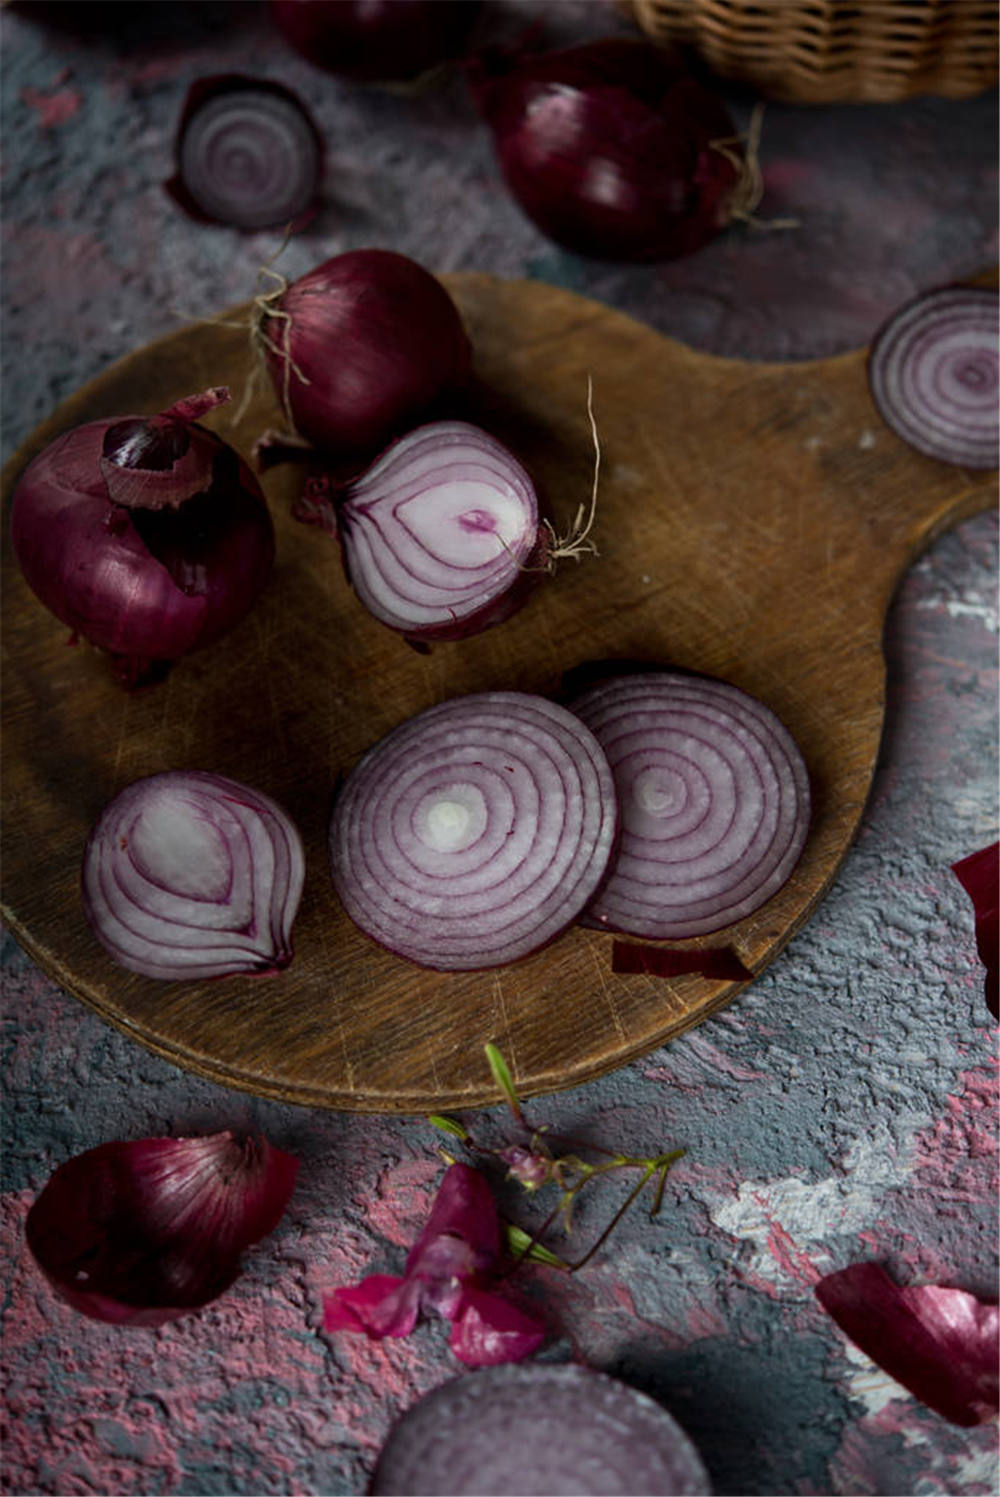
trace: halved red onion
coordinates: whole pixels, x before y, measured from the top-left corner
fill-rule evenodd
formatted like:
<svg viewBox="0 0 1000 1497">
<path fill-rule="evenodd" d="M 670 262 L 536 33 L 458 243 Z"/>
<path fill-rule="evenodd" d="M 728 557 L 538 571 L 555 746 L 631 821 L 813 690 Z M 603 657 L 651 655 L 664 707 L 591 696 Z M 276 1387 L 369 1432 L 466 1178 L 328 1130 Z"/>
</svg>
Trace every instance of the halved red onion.
<svg viewBox="0 0 1000 1497">
<path fill-rule="evenodd" d="M 653 1398 L 611 1377 L 577 1364 L 522 1363 L 474 1371 L 430 1391 L 409 1408 L 392 1429 L 380 1454 L 370 1491 L 400 1497 L 429 1492 L 441 1497 L 498 1497 L 564 1494 L 587 1497 L 643 1497 L 648 1494 L 709 1494 L 712 1486 L 697 1449 L 674 1419 Z"/>
<path fill-rule="evenodd" d="M 608 877 L 582 923 L 651 939 L 681 939 L 718 930 L 754 911 L 785 883 L 800 855 L 809 825 L 810 799 L 807 770 L 793 738 L 769 708 L 727 682 L 670 671 L 631 674 L 600 682 L 572 700 L 570 706 L 594 733 L 607 754 L 615 780 L 622 823 L 620 846 Z"/>
<path fill-rule="evenodd" d="M 322 174 L 322 139 L 306 108 L 291 90 L 271 80 L 227 73 L 198 80 L 192 85 L 183 106 L 175 147 L 177 170 L 165 187 L 191 216 L 250 230 L 294 224 L 313 206 Z"/>
<path fill-rule="evenodd" d="M 292 958 L 291 936 L 304 882 L 304 853 L 299 833 L 284 811 L 269 796 L 226 777 L 203 771 L 168 771 L 136 781 L 117 795 L 103 810 L 89 837 L 83 859 L 82 890 L 85 913 L 94 933 L 118 964 L 146 976 L 170 980 L 197 980 L 233 974 L 266 975 L 286 967 Z"/>
<path fill-rule="evenodd" d="M 539 524 L 538 503 L 531 477 L 512 453 L 486 431 L 462 421 L 443 421 L 422 426 L 398 440 L 355 482 L 324 502 L 320 483 L 312 483 L 306 502 L 326 510 L 325 522 L 339 537 L 346 574 L 359 598 L 376 618 L 412 639 L 441 640 L 465 637 L 503 620 L 518 608 L 544 571 L 547 533 Z"/>
<path fill-rule="evenodd" d="M 241 1252 L 274 1229 L 285 1211 L 296 1177 L 299 1162 L 261 1137 L 240 1138 L 228 1131 L 202 1137 L 168 1137 L 112 1142 L 88 1150 L 58 1166 L 31 1207 L 26 1220 L 26 1239 L 30 1252 L 58 1295 L 75 1309 L 91 1318 L 120 1325 L 156 1327 L 205 1305 L 229 1287 L 239 1274 Z"/>
<path fill-rule="evenodd" d="M 564 708 L 533 694 L 497 691 L 452 698 L 418 714 L 382 738 L 348 775 L 335 803 L 330 828 L 331 872 L 345 909 L 358 926 L 386 948 L 421 965 L 441 970 L 470 970 L 498 966 L 532 953 L 569 927 L 591 899 L 607 867 L 616 830 L 615 791 L 605 756 L 589 730 Z"/>
<path fill-rule="evenodd" d="M 867 365 L 872 396 L 884 420 L 904 441 L 921 452 L 945 462 L 974 469 L 996 468 L 1000 435 L 1000 340 L 998 333 L 998 293 L 993 289 L 969 287 L 946 287 L 922 294 L 898 311 L 875 336 Z"/>
</svg>

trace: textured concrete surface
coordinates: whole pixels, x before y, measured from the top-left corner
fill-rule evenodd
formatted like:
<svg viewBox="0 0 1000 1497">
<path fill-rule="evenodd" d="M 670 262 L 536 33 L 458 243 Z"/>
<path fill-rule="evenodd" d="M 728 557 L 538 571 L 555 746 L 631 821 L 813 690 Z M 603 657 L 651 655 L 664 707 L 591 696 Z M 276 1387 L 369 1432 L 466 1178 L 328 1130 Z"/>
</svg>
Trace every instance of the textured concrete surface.
<svg viewBox="0 0 1000 1497">
<path fill-rule="evenodd" d="M 947 866 L 996 837 L 996 516 L 985 515 L 941 538 L 904 580 L 887 625 L 888 718 L 877 780 L 859 839 L 827 900 L 781 958 L 729 1010 L 672 1045 L 598 1082 L 537 1102 L 533 1112 L 556 1128 L 639 1150 L 685 1145 L 657 1223 L 635 1211 L 596 1259 L 573 1279 L 533 1269 L 524 1289 L 554 1320 L 553 1356 L 578 1356 L 656 1394 L 698 1442 L 719 1493 L 990 1493 L 998 1475 L 996 1427 L 959 1430 L 929 1413 L 850 1348 L 813 1300 L 816 1275 L 860 1258 L 877 1258 L 900 1276 L 996 1294 L 996 1033 L 983 1004 L 968 901 Z M 864 344 L 887 313 L 921 287 L 980 270 L 996 261 L 996 98 L 818 109 L 771 106 L 764 130 L 765 212 L 799 219 L 796 231 L 735 231 L 686 261 L 639 270 L 588 264 L 547 244 L 504 194 L 460 79 L 416 100 L 337 82 L 284 50 L 256 5 L 117 6 L 110 31 L 46 26 L 41 5 L 3 10 L 4 452 L 8 453 L 56 403 L 119 356 L 181 323 L 245 299 L 276 238 L 190 224 L 163 194 L 175 121 L 191 79 L 231 68 L 285 80 L 308 100 L 330 146 L 324 210 L 283 261 L 291 277 L 334 252 L 369 243 L 397 248 L 440 270 L 473 269 L 552 280 L 609 302 L 709 352 L 768 359 L 825 355 Z M 2 1278 L 7 1419 L 2 1486 L 11 1493 L 361 1493 L 393 1415 L 456 1371 L 439 1324 L 380 1346 L 319 1330 L 323 1290 L 373 1271 L 397 1271 L 440 1178 L 436 1132 L 419 1119 L 357 1118 L 271 1104 L 194 1079 L 148 1054 L 64 994 L 8 941 L 4 954 Z M 51 1170 L 67 1156 L 107 1139 L 253 1125 L 302 1158 L 300 1182 L 283 1226 L 248 1258 L 245 1276 L 208 1310 L 158 1331 L 124 1332 L 82 1320 L 56 1302 L 24 1253 L 23 1216 Z M 509 33 L 539 17 L 562 39 L 630 28 L 604 0 L 563 0 L 559 5 L 496 4 L 490 24 Z M 582 1247 L 620 1198 L 611 1186 L 577 1222 Z M 475 1118 L 476 1131 L 503 1132 L 499 1108 Z M 741 125 L 752 100 L 726 90 Z"/>
</svg>

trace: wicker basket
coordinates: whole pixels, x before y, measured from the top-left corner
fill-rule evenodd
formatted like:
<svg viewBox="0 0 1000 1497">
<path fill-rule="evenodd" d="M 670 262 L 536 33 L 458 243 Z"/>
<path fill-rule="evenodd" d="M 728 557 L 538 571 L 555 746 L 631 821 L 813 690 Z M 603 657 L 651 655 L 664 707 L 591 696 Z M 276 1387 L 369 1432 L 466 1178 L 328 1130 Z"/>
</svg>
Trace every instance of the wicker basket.
<svg viewBox="0 0 1000 1497">
<path fill-rule="evenodd" d="M 857 0 L 852 5 L 831 0 L 648 0 L 630 0 L 637 24 L 656 42 L 690 45 L 719 76 L 752 84 L 762 95 L 790 102 L 825 103 L 836 101 L 888 102 L 925 94 L 956 98 L 972 96 L 996 84 L 998 73 L 998 0 Z"/>
</svg>

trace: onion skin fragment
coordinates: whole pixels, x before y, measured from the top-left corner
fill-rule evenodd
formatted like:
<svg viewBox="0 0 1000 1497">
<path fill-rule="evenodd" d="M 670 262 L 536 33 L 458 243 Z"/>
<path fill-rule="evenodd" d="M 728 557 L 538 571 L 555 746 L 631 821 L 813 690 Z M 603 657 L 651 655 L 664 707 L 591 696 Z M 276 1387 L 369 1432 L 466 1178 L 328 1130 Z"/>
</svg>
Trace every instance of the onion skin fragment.
<svg viewBox="0 0 1000 1497">
<path fill-rule="evenodd" d="M 617 808 L 608 762 L 590 732 L 566 710 L 529 692 L 486 692 L 447 700 L 416 715 L 380 739 L 345 778 L 333 807 L 329 841 L 331 874 L 342 904 L 354 922 L 383 947 L 420 965 L 443 971 L 476 970 L 503 965 L 534 952 L 559 935 L 577 918 L 604 876 L 617 830 Z"/>
<path fill-rule="evenodd" d="M 1000 339 L 997 323 L 1000 300 L 997 291 L 982 287 L 952 286 L 923 293 L 899 309 L 874 336 L 868 357 L 868 377 L 872 398 L 883 420 L 908 445 L 930 458 L 974 470 L 989 470 L 998 467 L 1000 440 Z"/>
<path fill-rule="evenodd" d="M 618 975 L 650 975 L 662 977 L 671 977 L 695 974 L 713 980 L 744 982 L 752 980 L 752 975 L 732 948 L 681 949 L 650 946 L 615 940 L 612 945 L 612 971 Z"/>
<path fill-rule="evenodd" d="M 984 968 L 984 993 L 987 1007 L 995 1019 L 1000 1019 L 1000 843 L 994 843 L 953 864 L 951 869 L 973 904 L 977 953 Z"/>
<path fill-rule="evenodd" d="M 712 1491 L 707 1471 L 694 1445 L 673 1418 L 648 1395 L 584 1365 L 530 1362 L 475 1371 L 437 1387 L 406 1410 L 391 1429 L 379 1455 L 370 1489 L 374 1497 L 410 1497 L 433 1492 L 438 1497 L 504 1497 L 572 1493 L 579 1497 L 705 1497 Z"/>
<path fill-rule="evenodd" d="M 621 811 L 622 835 L 610 872 L 580 923 L 650 940 L 681 940 L 718 931 L 758 909 L 787 881 L 801 853 L 809 829 L 810 791 L 807 768 L 792 737 L 769 708 L 727 682 L 665 669 L 606 678 L 567 702 L 595 734 L 611 764 Z"/>
<path fill-rule="evenodd" d="M 76 1156 L 57 1168 L 31 1207 L 25 1225 L 29 1251 L 54 1290 L 69 1306 L 92 1319 L 123 1326 L 154 1328 L 197 1310 L 224 1292 L 239 1276 L 241 1253 L 275 1229 L 285 1211 L 295 1183 L 299 1162 L 261 1137 L 240 1138 L 230 1131 L 202 1137 L 145 1139 L 104 1144 Z"/>
<path fill-rule="evenodd" d="M 292 960 L 292 929 L 302 893 L 305 863 L 301 838 L 293 823 L 271 798 L 233 779 L 202 771 L 168 771 L 133 782 L 107 804 L 92 829 L 84 853 L 80 882 L 84 913 L 97 939 L 119 965 L 144 976 L 170 981 L 213 979 L 233 975 L 262 976 L 283 970 Z"/>
</svg>

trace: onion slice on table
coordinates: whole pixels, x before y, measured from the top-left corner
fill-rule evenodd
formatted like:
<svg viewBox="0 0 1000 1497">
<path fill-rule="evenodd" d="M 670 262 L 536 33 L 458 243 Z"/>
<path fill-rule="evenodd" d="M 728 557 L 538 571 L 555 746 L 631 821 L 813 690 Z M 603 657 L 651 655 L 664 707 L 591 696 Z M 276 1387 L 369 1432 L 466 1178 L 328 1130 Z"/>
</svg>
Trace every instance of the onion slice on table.
<svg viewBox="0 0 1000 1497">
<path fill-rule="evenodd" d="M 871 393 L 882 418 L 904 441 L 922 453 L 952 464 L 984 471 L 997 466 L 1000 435 L 1000 336 L 998 332 L 998 294 L 993 289 L 955 286 L 924 293 L 900 309 L 875 336 L 869 356 L 868 370 Z"/>
<path fill-rule="evenodd" d="M 603 752 L 580 720 L 547 699 L 527 693 L 497 691 L 452 698 L 418 714 L 382 738 L 347 776 L 335 803 L 330 825 L 330 860 L 334 883 L 345 909 L 358 926 L 386 948 L 422 966 L 451 971 L 496 967 L 534 952 L 572 924 L 593 895 L 607 867 L 617 826 L 613 781 Z"/>
<path fill-rule="evenodd" d="M 165 188 L 191 218 L 226 224 L 248 231 L 300 223 L 314 205 L 322 175 L 323 151 L 320 133 L 304 105 L 291 90 L 271 80 L 227 73 L 197 80 L 190 89 L 183 106 L 175 144 L 176 172 Z"/>
<path fill-rule="evenodd" d="M 712 1486 L 697 1449 L 674 1419 L 653 1398 L 609 1376 L 575 1364 L 522 1363 L 474 1371 L 435 1388 L 408 1409 L 391 1430 L 378 1459 L 370 1492 L 398 1497 L 431 1492 L 443 1497 L 474 1493 L 488 1496 L 572 1493 L 579 1497 L 641 1497 L 645 1494 L 708 1494 Z"/>
<path fill-rule="evenodd" d="M 531 478 L 513 454 L 483 429 L 461 421 L 441 421 L 420 427 L 395 442 L 358 480 L 328 498 L 322 479 L 311 481 L 298 511 L 299 517 L 322 523 L 338 535 L 347 576 L 361 602 L 381 622 L 415 640 L 464 638 L 504 619 L 518 608 L 545 569 L 547 531 L 539 523 L 538 501 Z"/>
<path fill-rule="evenodd" d="M 582 923 L 651 939 L 682 939 L 715 931 L 756 910 L 786 882 L 802 850 L 809 825 L 810 798 L 807 769 L 790 734 L 769 708 L 729 683 L 668 670 L 613 677 L 586 690 L 568 704 L 595 735 L 607 754 L 616 784 L 622 823 L 620 844 L 608 877 Z"/>
<path fill-rule="evenodd" d="M 304 855 L 300 834 L 284 812 L 269 796 L 229 778 L 203 771 L 168 771 L 133 782 L 105 807 L 88 838 L 82 869 L 83 909 L 96 936 L 119 965 L 149 977 L 171 980 L 215 978 L 230 974 L 270 974 L 287 967 L 292 957 L 291 934 L 304 882 Z"/>
</svg>

